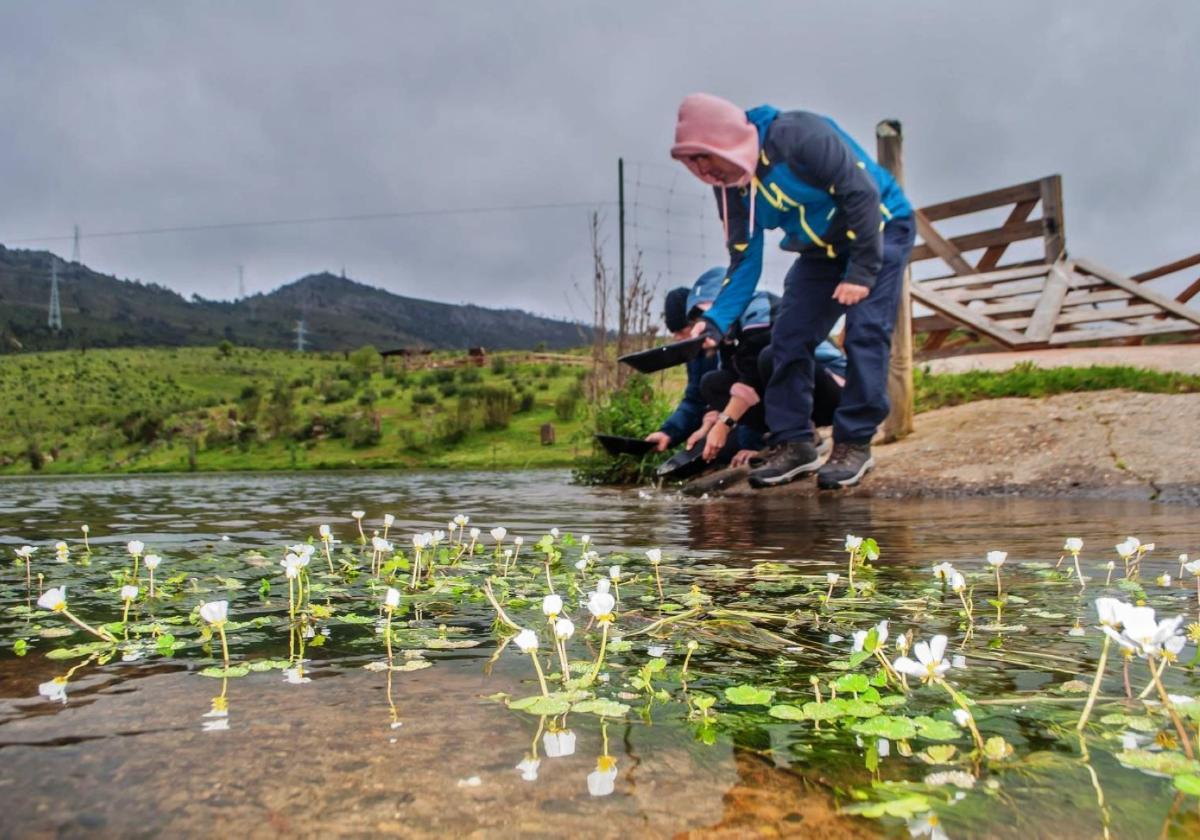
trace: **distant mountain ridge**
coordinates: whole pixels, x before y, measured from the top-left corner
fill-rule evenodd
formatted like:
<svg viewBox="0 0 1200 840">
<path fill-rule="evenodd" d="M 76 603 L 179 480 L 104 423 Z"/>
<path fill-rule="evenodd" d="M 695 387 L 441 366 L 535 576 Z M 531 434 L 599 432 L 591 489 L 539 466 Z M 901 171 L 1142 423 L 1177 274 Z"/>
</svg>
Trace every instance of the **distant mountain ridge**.
<svg viewBox="0 0 1200 840">
<path fill-rule="evenodd" d="M 50 252 L 8 249 L 0 244 L 0 352 L 97 347 L 214 345 L 226 339 L 239 345 L 287 349 L 296 345 L 296 320 L 304 319 L 306 348 L 313 350 L 343 350 L 371 344 L 382 350 L 396 348 L 462 349 L 475 346 L 497 349 L 568 348 L 585 344 L 588 326 L 538 316 L 519 310 L 441 303 L 403 296 L 326 272 L 309 275 L 272 291 L 233 302 L 189 299 L 160 285 L 125 280 L 93 271 L 80 264 L 59 261 L 59 277 L 63 330 L 54 333 L 47 325 L 52 258 Z"/>
</svg>

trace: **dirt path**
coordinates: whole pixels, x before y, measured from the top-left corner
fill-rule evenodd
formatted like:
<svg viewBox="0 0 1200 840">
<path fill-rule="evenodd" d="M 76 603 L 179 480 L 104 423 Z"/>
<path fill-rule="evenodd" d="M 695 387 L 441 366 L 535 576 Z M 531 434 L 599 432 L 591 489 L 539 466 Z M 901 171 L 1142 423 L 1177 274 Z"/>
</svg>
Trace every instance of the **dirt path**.
<svg viewBox="0 0 1200 840">
<path fill-rule="evenodd" d="M 1028 352 L 998 352 L 942 358 L 919 362 L 918 366 L 928 366 L 932 373 L 959 373 L 974 370 L 1006 371 L 1021 362 L 1030 361 L 1044 369 L 1067 366 L 1122 365 L 1168 372 L 1173 371 L 1200 375 L 1200 344 L 1174 344 L 1170 345 L 1076 348 L 1060 348 Z"/>
<path fill-rule="evenodd" d="M 1154 500 L 1200 506 L 1200 394 L 1170 395 L 1104 391 L 1058 395 L 1042 399 L 1010 398 L 976 402 L 919 414 L 916 433 L 900 442 L 875 448 L 876 468 L 859 487 L 844 492 L 860 495 L 893 496 L 996 495 L 1066 496 Z M 725 494 L 770 493 L 809 494 L 817 492 L 812 479 L 768 490 L 752 490 L 741 477 L 731 476 Z"/>
</svg>

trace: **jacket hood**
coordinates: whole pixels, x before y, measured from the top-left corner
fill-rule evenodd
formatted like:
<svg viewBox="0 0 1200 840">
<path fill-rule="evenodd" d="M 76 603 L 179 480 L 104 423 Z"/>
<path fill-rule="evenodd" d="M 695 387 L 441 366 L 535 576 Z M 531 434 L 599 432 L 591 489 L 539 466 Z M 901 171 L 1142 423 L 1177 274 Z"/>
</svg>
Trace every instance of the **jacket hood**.
<svg viewBox="0 0 1200 840">
<path fill-rule="evenodd" d="M 682 162 L 701 180 L 713 186 L 727 186 L 718 180 L 701 174 L 689 156 L 700 154 L 714 155 L 738 167 L 743 174 L 733 186 L 745 186 L 749 184 L 756 170 L 761 132 L 737 105 L 722 98 L 704 93 L 696 93 L 685 97 L 679 108 L 674 144 L 671 150 L 672 157 Z"/>
</svg>

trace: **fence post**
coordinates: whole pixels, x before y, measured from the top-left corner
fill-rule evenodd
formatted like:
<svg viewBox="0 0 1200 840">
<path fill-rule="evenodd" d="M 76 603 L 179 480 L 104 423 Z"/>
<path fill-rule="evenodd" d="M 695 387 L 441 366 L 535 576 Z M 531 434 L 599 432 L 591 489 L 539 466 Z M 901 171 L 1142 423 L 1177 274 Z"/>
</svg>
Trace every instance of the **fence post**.
<svg viewBox="0 0 1200 840">
<path fill-rule="evenodd" d="M 906 267 L 903 278 L 896 323 L 893 335 L 888 380 L 888 395 L 891 411 L 881 427 L 882 442 L 889 442 L 905 437 L 913 431 L 914 421 L 912 305 L 910 292 L 911 280 L 911 267 Z M 884 119 L 876 125 L 878 163 L 889 170 L 900 186 L 904 186 L 902 147 L 903 138 L 901 122 L 895 119 Z"/>
</svg>

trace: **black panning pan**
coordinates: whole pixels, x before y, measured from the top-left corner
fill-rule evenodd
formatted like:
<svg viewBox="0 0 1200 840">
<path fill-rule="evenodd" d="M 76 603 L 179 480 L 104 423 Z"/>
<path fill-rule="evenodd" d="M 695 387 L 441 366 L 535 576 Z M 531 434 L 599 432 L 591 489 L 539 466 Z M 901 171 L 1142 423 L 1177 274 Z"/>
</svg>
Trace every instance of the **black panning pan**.
<svg viewBox="0 0 1200 840">
<path fill-rule="evenodd" d="M 643 373 L 651 373 L 688 362 L 698 355 L 704 342 L 705 337 L 701 336 L 646 350 L 621 356 L 618 360 Z"/>
<path fill-rule="evenodd" d="M 648 453 L 655 448 L 655 443 L 639 438 L 608 434 L 596 433 L 594 436 L 610 455 L 616 456 L 624 454 L 635 456 L 640 456 Z"/>
<path fill-rule="evenodd" d="M 655 476 L 661 479 L 678 480 L 685 480 L 701 472 L 710 465 L 702 457 L 705 446 L 706 438 L 702 438 L 689 449 L 678 452 L 661 465 L 656 471 Z"/>
</svg>

